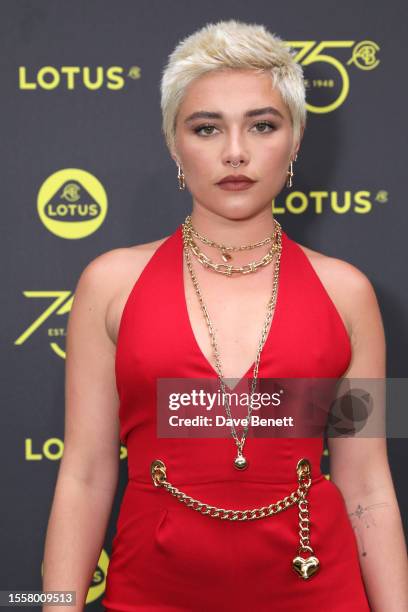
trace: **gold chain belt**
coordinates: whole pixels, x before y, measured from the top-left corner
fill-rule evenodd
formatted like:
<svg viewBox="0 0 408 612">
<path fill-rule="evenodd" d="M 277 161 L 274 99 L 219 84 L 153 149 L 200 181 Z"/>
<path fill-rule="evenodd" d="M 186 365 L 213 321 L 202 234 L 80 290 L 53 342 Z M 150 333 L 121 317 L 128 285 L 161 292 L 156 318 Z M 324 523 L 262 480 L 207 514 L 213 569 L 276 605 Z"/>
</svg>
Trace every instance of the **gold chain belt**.
<svg viewBox="0 0 408 612">
<path fill-rule="evenodd" d="M 281 500 L 259 508 L 240 510 L 236 510 L 220 508 L 198 501 L 175 487 L 166 478 L 166 466 L 162 460 L 156 458 L 151 464 L 151 476 L 155 487 L 163 487 L 181 502 L 204 515 L 223 520 L 240 521 L 259 519 L 277 514 L 294 504 L 298 504 L 299 512 L 299 535 L 300 541 L 298 549 L 298 554 L 292 561 L 292 567 L 297 574 L 305 580 L 311 577 L 318 571 L 320 564 L 310 544 L 310 524 L 307 495 L 311 484 L 311 466 L 308 459 L 304 458 L 298 461 L 296 468 L 298 479 L 298 488 Z M 300 555 L 305 552 L 312 553 L 306 559 Z"/>
</svg>

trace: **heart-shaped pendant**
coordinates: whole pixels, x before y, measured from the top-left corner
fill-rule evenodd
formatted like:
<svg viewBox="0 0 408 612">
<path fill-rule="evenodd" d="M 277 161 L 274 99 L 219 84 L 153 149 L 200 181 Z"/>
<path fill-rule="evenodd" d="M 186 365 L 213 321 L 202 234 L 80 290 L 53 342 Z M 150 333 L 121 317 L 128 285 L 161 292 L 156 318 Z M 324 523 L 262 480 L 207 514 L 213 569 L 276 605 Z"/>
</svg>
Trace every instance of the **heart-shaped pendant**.
<svg viewBox="0 0 408 612">
<path fill-rule="evenodd" d="M 318 558 L 314 556 L 310 556 L 306 559 L 300 556 L 298 556 L 293 559 L 292 564 L 294 571 L 302 578 L 306 580 L 315 574 L 319 569 L 320 564 Z"/>
</svg>

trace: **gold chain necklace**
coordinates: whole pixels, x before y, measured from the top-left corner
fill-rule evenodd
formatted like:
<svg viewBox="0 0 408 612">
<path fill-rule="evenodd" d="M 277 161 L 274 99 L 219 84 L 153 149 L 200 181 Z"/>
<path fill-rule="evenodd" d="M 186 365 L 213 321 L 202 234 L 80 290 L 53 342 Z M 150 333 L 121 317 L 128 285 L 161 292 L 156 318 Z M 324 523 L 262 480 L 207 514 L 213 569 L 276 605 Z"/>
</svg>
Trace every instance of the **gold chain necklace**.
<svg viewBox="0 0 408 612">
<path fill-rule="evenodd" d="M 251 388 L 250 403 L 246 424 L 241 439 L 238 438 L 230 410 L 229 401 L 226 393 L 224 380 L 217 343 L 215 337 L 214 329 L 201 293 L 196 276 L 192 267 L 191 263 L 189 250 L 190 244 L 185 238 L 186 234 L 184 223 L 183 230 L 184 252 L 188 269 L 209 331 L 211 343 L 215 357 L 216 367 L 223 395 L 225 409 L 232 425 L 231 428 L 232 435 L 235 440 L 237 448 L 237 455 L 233 463 L 237 469 L 245 469 L 248 465 L 248 461 L 243 455 L 243 450 L 253 408 L 253 404 L 252 399 L 256 389 L 261 352 L 266 339 L 273 310 L 275 309 L 276 303 L 282 245 L 281 238 L 281 227 L 278 223 L 277 240 L 277 254 L 274 271 L 272 295 L 267 306 L 267 313 L 258 347 L 254 368 Z"/>
<path fill-rule="evenodd" d="M 238 251 L 251 250 L 258 247 L 262 246 L 271 242 L 275 239 L 275 232 L 270 236 L 256 243 L 246 245 L 238 246 L 228 246 L 218 243 L 207 238 L 200 234 L 192 225 L 192 220 L 190 215 L 188 215 L 185 222 L 194 237 L 198 239 L 203 243 L 213 247 L 218 248 L 221 252 L 222 259 L 226 262 L 232 259 L 232 256 L 228 252 L 234 251 Z"/>
<path fill-rule="evenodd" d="M 280 248 L 277 241 L 278 235 L 281 236 L 281 227 L 278 221 L 274 220 L 275 229 L 271 238 L 261 242 L 273 240 L 272 246 L 266 254 L 259 260 L 251 262 L 242 266 L 234 266 L 230 264 L 214 263 L 207 255 L 201 251 L 193 239 L 193 233 L 195 231 L 191 223 L 191 216 L 187 216 L 183 228 L 183 237 L 184 243 L 188 245 L 197 259 L 203 266 L 211 269 L 216 272 L 229 276 L 235 273 L 247 274 L 255 272 L 261 267 L 268 265 L 273 259 L 275 254 Z M 223 245 L 218 245 L 218 243 L 212 243 L 219 247 L 227 249 L 244 250 L 248 247 L 253 247 L 253 245 L 245 245 L 242 247 L 227 247 Z M 205 238 L 208 243 L 213 242 Z"/>
</svg>

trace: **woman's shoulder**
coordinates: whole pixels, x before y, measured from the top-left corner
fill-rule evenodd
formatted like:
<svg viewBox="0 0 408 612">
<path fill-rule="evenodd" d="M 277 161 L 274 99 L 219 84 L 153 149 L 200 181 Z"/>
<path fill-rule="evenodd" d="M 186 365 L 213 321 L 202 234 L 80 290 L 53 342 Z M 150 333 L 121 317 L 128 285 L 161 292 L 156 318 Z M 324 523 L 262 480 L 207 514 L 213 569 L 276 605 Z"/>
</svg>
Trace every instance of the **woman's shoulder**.
<svg viewBox="0 0 408 612">
<path fill-rule="evenodd" d="M 116 343 L 118 326 L 123 308 L 134 284 L 155 252 L 168 237 L 166 236 L 157 240 L 125 247 L 115 248 L 102 253 L 90 260 L 80 275 L 75 293 L 80 292 L 84 286 L 88 287 L 88 292 L 93 294 L 95 300 L 104 311 L 105 324 L 108 334 L 112 341 Z"/>
<path fill-rule="evenodd" d="M 375 309 L 377 305 L 376 295 L 372 282 L 362 270 L 348 261 L 311 249 L 300 243 L 295 243 L 303 251 L 343 319 L 350 336 L 358 318 L 367 309 Z"/>
<path fill-rule="evenodd" d="M 348 261 L 319 252 L 299 243 L 296 243 L 302 250 L 317 273 L 326 282 L 338 286 L 342 286 L 349 290 L 360 291 L 366 289 L 372 283 L 367 275 L 359 268 Z"/>
<path fill-rule="evenodd" d="M 169 236 L 166 236 L 151 242 L 147 242 L 126 247 L 118 247 L 102 253 L 91 260 L 86 267 L 83 272 L 89 275 L 104 278 L 105 282 L 109 280 L 114 284 L 119 283 L 125 279 L 129 270 L 132 270 L 133 275 L 139 268 L 143 268 L 157 249 Z"/>
</svg>

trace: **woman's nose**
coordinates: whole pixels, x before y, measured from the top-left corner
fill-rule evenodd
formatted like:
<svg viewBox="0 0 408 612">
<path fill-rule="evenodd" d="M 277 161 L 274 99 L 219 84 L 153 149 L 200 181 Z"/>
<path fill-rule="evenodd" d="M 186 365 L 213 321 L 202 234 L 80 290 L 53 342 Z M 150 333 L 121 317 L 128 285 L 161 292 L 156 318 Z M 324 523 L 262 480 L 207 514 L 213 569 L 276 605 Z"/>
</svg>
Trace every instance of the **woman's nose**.
<svg viewBox="0 0 408 612">
<path fill-rule="evenodd" d="M 235 167 L 242 164 L 247 164 L 249 160 L 249 153 L 246 146 L 243 136 L 239 133 L 234 132 L 226 136 L 225 146 L 223 151 L 222 158 L 223 163 L 227 165 L 231 165 Z"/>
</svg>

